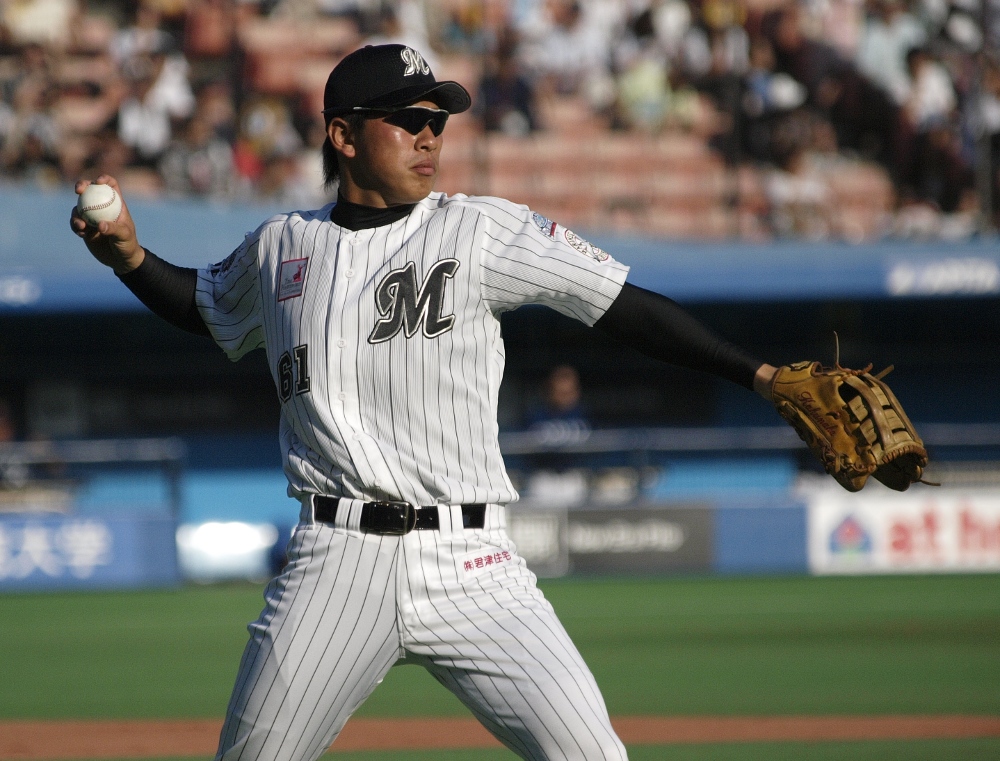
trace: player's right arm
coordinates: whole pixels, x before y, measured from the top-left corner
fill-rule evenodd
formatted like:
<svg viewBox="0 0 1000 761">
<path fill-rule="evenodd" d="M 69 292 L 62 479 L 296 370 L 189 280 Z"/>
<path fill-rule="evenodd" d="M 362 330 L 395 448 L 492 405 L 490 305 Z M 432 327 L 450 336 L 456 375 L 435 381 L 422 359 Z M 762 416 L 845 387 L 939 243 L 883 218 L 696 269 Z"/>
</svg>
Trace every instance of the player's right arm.
<svg viewBox="0 0 1000 761">
<path fill-rule="evenodd" d="M 198 279 L 197 270 L 175 266 L 157 257 L 139 244 L 135 226 L 117 180 L 109 175 L 101 175 L 95 182 L 111 186 L 122 200 L 122 212 L 115 222 L 102 221 L 97 228 L 88 226 L 74 206 L 71 214 L 70 225 L 73 232 L 84 241 L 93 256 L 101 263 L 111 268 L 122 281 L 151 311 L 177 327 L 199 335 L 211 335 L 196 306 L 195 295 Z M 82 180 L 76 183 L 75 190 L 80 195 L 91 182 Z"/>
<path fill-rule="evenodd" d="M 84 241 L 93 256 L 101 263 L 111 268 L 119 275 L 132 271 L 141 265 L 145 257 L 145 252 L 138 242 L 135 227 L 123 195 L 116 179 L 108 175 L 102 175 L 97 178 L 96 183 L 110 185 L 118 194 L 122 201 L 122 211 L 115 222 L 102 221 L 97 228 L 91 227 L 81 218 L 75 204 L 71 213 L 70 225 L 73 232 Z M 92 183 L 88 180 L 81 180 L 76 183 L 75 192 L 79 195 Z"/>
</svg>

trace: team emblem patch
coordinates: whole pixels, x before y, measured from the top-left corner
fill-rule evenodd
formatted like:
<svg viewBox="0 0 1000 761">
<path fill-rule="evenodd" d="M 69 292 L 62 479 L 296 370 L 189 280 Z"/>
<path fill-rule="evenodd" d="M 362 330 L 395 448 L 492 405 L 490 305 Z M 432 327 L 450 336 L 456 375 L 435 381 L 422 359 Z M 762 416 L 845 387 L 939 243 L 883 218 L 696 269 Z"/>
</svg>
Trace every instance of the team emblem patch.
<svg viewBox="0 0 1000 761">
<path fill-rule="evenodd" d="M 224 260 L 209 267 L 209 272 L 214 276 L 225 274 L 230 269 L 237 258 L 246 247 L 246 241 L 244 241 Z"/>
<path fill-rule="evenodd" d="M 279 278 L 277 298 L 279 302 L 302 295 L 306 276 L 308 257 L 280 262 Z"/>
<path fill-rule="evenodd" d="M 426 75 L 430 74 L 430 68 L 420 53 L 406 46 L 401 52 L 401 57 L 406 66 L 403 76 L 411 76 L 418 73 Z"/>
<path fill-rule="evenodd" d="M 536 212 L 532 214 L 533 222 L 542 232 L 552 238 L 554 239 L 558 225 L 539 213 Z"/>
<path fill-rule="evenodd" d="M 609 254 L 585 240 L 581 238 L 570 230 L 566 229 L 564 232 L 564 238 L 568 244 L 581 253 L 593 259 L 598 262 L 605 262 L 610 258 Z"/>
</svg>

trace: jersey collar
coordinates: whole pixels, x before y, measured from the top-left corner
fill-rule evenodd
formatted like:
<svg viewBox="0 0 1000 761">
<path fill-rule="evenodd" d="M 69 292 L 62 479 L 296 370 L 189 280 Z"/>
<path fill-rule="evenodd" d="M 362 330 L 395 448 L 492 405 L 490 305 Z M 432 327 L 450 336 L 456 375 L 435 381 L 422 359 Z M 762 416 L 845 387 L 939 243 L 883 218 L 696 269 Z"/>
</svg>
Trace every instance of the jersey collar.
<svg viewBox="0 0 1000 761">
<path fill-rule="evenodd" d="M 417 204 L 407 204 L 384 208 L 371 207 L 352 203 L 339 196 L 330 213 L 330 220 L 341 227 L 355 231 L 389 225 L 409 215 Z"/>
</svg>

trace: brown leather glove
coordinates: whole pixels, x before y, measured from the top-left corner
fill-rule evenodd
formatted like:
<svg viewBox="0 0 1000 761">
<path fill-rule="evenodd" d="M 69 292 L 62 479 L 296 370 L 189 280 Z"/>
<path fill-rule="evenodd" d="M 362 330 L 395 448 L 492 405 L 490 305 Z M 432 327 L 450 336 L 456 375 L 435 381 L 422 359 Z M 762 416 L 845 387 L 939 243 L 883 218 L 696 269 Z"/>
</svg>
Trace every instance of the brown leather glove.
<svg viewBox="0 0 1000 761">
<path fill-rule="evenodd" d="M 790 423 L 822 463 L 826 471 L 846 489 L 855 492 L 863 488 L 869 476 L 898 491 L 905 491 L 913 482 L 920 481 L 928 460 L 926 448 L 892 391 L 881 379 L 892 367 L 875 376 L 868 373 L 869 368 L 856 370 L 841 367 L 827 368 L 816 362 L 806 361 L 778 368 L 771 385 L 772 400 L 779 414 Z"/>
</svg>

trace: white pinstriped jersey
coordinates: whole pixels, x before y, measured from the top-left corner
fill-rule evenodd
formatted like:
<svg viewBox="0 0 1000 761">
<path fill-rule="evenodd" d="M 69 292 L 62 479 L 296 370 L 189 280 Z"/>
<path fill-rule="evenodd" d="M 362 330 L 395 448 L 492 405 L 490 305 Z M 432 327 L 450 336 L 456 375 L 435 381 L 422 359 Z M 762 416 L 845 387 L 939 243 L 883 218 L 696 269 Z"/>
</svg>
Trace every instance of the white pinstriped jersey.
<svg viewBox="0 0 1000 761">
<path fill-rule="evenodd" d="M 282 402 L 280 437 L 290 496 L 317 493 L 359 499 L 397 499 L 417 505 L 476 503 L 507 504 L 518 497 L 504 470 L 497 437 L 497 404 L 505 357 L 498 315 L 525 304 L 543 304 L 591 326 L 619 294 L 629 269 L 568 230 L 525 208 L 502 199 L 432 193 L 401 220 L 355 233 L 330 221 L 331 204 L 319 210 L 281 214 L 266 221 L 223 262 L 200 271 L 196 297 L 201 315 L 217 342 L 234 361 L 250 350 L 263 347 Z"/>
</svg>

